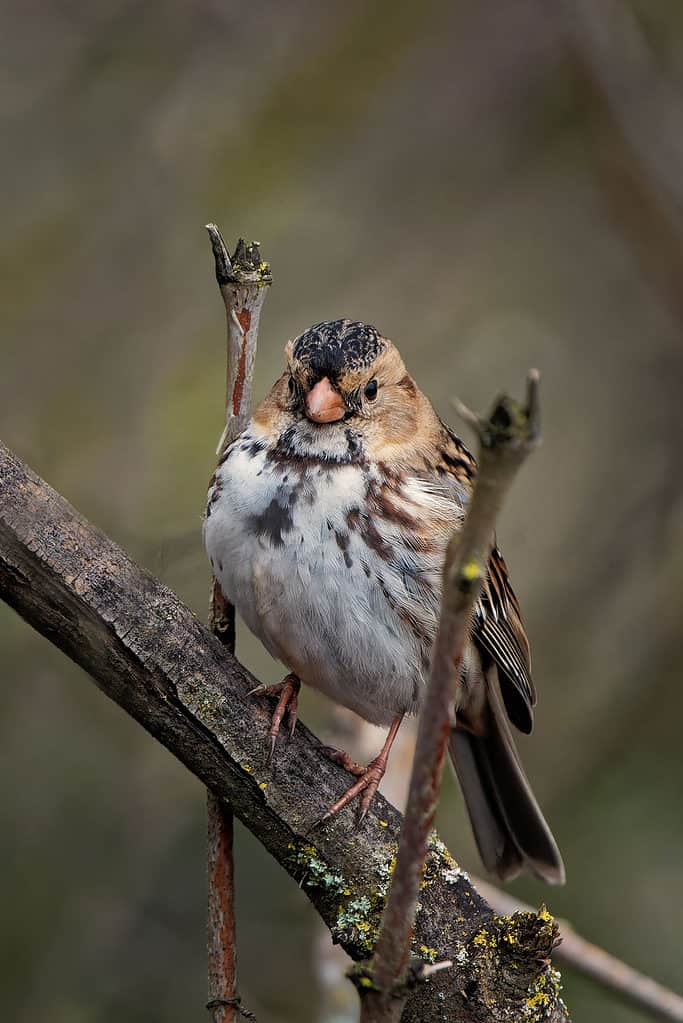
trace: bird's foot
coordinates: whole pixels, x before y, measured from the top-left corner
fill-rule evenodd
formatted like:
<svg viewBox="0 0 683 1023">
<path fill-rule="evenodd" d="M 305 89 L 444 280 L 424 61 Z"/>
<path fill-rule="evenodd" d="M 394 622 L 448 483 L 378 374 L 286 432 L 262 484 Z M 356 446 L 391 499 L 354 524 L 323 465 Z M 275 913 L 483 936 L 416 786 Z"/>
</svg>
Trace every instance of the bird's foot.
<svg viewBox="0 0 683 1023">
<path fill-rule="evenodd" d="M 324 823 L 357 798 L 360 797 L 355 826 L 360 827 L 366 817 L 377 789 L 386 771 L 386 757 L 381 754 L 366 766 L 361 766 L 354 761 L 344 752 L 325 746 L 324 751 L 334 762 L 338 763 L 359 779 L 323 815 L 318 824 Z"/>
<path fill-rule="evenodd" d="M 248 695 L 271 697 L 277 697 L 278 701 L 272 716 L 270 728 L 268 734 L 268 743 L 267 762 L 271 764 L 276 742 L 284 716 L 288 715 L 288 735 L 291 740 L 297 723 L 298 699 L 301 683 L 297 675 L 289 673 L 281 683 L 268 686 L 261 684 L 254 688 Z"/>
<path fill-rule="evenodd" d="M 342 797 L 331 806 L 317 824 L 319 825 L 327 821 L 355 799 L 360 797 L 357 815 L 356 826 L 360 827 L 366 817 L 380 782 L 385 774 L 390 750 L 403 718 L 399 716 L 393 721 L 382 749 L 378 756 L 366 766 L 358 765 L 346 752 L 330 747 L 323 747 L 323 751 L 329 758 L 343 767 L 358 778 Z"/>
</svg>

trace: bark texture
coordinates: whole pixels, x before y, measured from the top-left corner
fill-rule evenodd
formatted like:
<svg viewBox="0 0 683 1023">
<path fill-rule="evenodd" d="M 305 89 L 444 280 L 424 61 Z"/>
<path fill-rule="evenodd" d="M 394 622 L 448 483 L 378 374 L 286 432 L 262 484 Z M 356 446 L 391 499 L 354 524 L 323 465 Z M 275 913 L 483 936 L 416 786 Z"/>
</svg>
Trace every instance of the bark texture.
<svg viewBox="0 0 683 1023">
<path fill-rule="evenodd" d="M 264 738 L 270 721 L 270 708 L 245 696 L 258 682 L 163 584 L 133 562 L 127 553 L 84 519 L 7 448 L 0 444 L 0 595 L 28 622 L 91 674 L 97 685 L 161 742 L 218 797 L 228 801 L 237 815 L 304 890 L 334 935 L 353 959 L 364 960 L 371 953 L 394 864 L 401 816 L 379 796 L 362 831 L 355 832 L 346 813 L 314 832 L 311 826 L 348 786 L 348 776 L 321 753 L 319 741 L 300 723 L 289 746 L 278 745 L 273 765 L 266 767 Z M 416 927 L 415 955 L 425 961 L 451 959 L 454 965 L 416 988 L 405 1007 L 404 1022 L 567 1020 L 550 960 L 558 928 L 548 912 L 496 917 L 436 837 L 430 844 Z"/>
</svg>

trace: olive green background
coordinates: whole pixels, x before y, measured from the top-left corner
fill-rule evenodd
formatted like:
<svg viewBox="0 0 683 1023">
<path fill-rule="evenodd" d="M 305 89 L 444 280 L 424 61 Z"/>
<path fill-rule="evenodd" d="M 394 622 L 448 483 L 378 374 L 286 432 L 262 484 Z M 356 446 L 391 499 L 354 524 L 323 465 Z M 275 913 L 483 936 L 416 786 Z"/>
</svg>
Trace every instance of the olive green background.
<svg viewBox="0 0 683 1023">
<path fill-rule="evenodd" d="M 0 326 L 0 434 L 31 466 L 204 616 L 210 575 L 200 546 L 201 515 L 223 417 L 224 317 L 203 224 L 214 218 L 232 241 L 240 234 L 259 239 L 276 278 L 264 308 L 254 395 L 261 397 L 280 370 L 284 342 L 315 321 L 345 316 L 368 320 L 397 342 L 414 377 L 453 423 L 452 395 L 483 409 L 502 387 L 519 394 L 529 365 L 543 371 L 544 444 L 519 477 L 498 532 L 526 618 L 540 697 L 535 733 L 519 747 L 565 855 L 569 883 L 560 892 L 526 880 L 511 887 L 524 898 L 569 918 L 581 932 L 662 981 L 681 989 L 683 786 L 681 385 L 683 368 L 679 205 L 660 188 L 657 167 L 676 173 L 675 132 L 646 118 L 653 149 L 638 154 L 615 126 L 607 101 L 566 33 L 561 6 L 530 0 L 407 3 L 219 2 L 10 3 L 0 26 Z M 91 684 L 84 675 L 5 607 L 0 607 L 0 876 L 2 907 L 0 986 L 4 1019 L 60 1023 L 204 1020 L 204 797 L 201 785 Z M 241 828 L 238 840 L 239 954 L 242 994 L 262 1023 L 342 1023 L 319 1008 L 315 916 L 301 891 Z M 655 77 L 683 107 L 683 10 L 674 1 L 634 6 L 639 42 L 651 52 Z M 639 1021 L 640 1015 L 565 969 L 565 996 L 577 1022 Z M 449 777 L 439 818 L 442 835 L 464 866 L 479 869 L 458 793 Z M 248 636 L 239 636 L 244 661 L 270 681 L 280 671 Z M 329 723 L 328 708 L 307 693 L 301 713 L 316 728 Z M 616 68 L 628 78 L 632 53 L 626 43 Z"/>
</svg>

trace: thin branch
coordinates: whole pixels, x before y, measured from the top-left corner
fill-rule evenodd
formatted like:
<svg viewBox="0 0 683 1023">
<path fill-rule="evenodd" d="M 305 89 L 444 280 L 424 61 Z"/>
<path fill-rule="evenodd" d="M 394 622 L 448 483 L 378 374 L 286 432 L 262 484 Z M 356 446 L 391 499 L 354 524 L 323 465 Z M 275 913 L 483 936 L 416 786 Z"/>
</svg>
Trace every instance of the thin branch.
<svg viewBox="0 0 683 1023">
<path fill-rule="evenodd" d="M 90 674 L 98 686 L 180 759 L 219 799 L 229 801 L 236 815 L 294 879 L 316 907 L 336 940 L 356 960 L 366 959 L 372 950 L 394 863 L 401 817 L 381 796 L 377 796 L 362 830 L 355 832 L 344 814 L 312 836 L 311 827 L 348 786 L 346 773 L 321 752 L 321 744 L 300 721 L 288 747 L 279 750 L 272 767 L 266 766 L 263 739 L 269 725 L 270 709 L 246 695 L 258 682 L 165 586 L 134 563 L 126 553 L 83 517 L 0 443 L 0 597 Z M 554 941 L 554 925 L 548 914 L 496 918 L 439 842 L 431 840 L 415 932 L 415 953 L 428 961 L 452 960 L 454 968 L 441 970 L 410 994 L 402 1022 L 492 1023 L 526 1016 L 527 999 L 543 996 L 546 1020 L 566 1020 L 547 961 Z"/>
<path fill-rule="evenodd" d="M 207 227 L 214 257 L 216 276 L 225 306 L 227 323 L 226 424 L 218 450 L 233 441 L 245 427 L 249 416 L 253 373 L 257 344 L 260 313 L 271 278 L 268 264 L 262 261 L 258 244 L 239 239 L 234 256 L 230 258 L 221 234 L 216 225 L 210 223 Z M 207 841 L 208 897 L 207 933 L 209 1007 L 213 1014 L 214 1023 L 233 1023 L 237 1012 L 246 1013 L 239 1005 L 236 976 L 237 972 L 234 872 L 234 825 L 232 808 L 209 790 L 207 794 Z M 225 599 L 218 581 L 213 579 L 209 621 L 210 628 L 232 654 L 235 649 L 235 608 Z"/>
<path fill-rule="evenodd" d="M 208 894 L 207 903 L 207 963 L 208 997 L 207 1006 L 215 1023 L 234 1023 L 238 1000 L 236 980 L 237 966 L 236 949 L 234 895 L 233 816 L 231 807 L 207 789 L 207 866 Z"/>
<path fill-rule="evenodd" d="M 675 1023 L 683 1023 L 683 997 L 622 962 L 610 953 L 581 937 L 567 920 L 559 920 L 561 942 L 555 953 L 555 958 L 596 981 L 622 998 L 625 1004 L 636 1005 L 657 1018 Z M 474 879 L 479 892 L 496 912 L 506 915 L 532 911 L 531 907 L 487 882 L 480 879 Z"/>
<path fill-rule="evenodd" d="M 416 910 L 427 852 L 428 838 L 438 803 L 443 766 L 461 684 L 460 665 L 474 607 L 482 588 L 498 513 L 516 472 L 537 442 L 540 430 L 537 371 L 530 371 L 526 403 L 523 407 L 504 396 L 498 399 L 487 421 L 465 410 L 467 421 L 477 429 L 480 446 L 479 471 L 463 529 L 451 537 L 446 556 L 441 614 L 433 655 L 429 684 L 419 722 L 408 800 L 401 836 L 396 866 L 375 951 L 362 976 L 372 984 L 358 987 L 362 998 L 361 1023 L 398 1023 L 408 994 L 408 969 Z"/>
</svg>

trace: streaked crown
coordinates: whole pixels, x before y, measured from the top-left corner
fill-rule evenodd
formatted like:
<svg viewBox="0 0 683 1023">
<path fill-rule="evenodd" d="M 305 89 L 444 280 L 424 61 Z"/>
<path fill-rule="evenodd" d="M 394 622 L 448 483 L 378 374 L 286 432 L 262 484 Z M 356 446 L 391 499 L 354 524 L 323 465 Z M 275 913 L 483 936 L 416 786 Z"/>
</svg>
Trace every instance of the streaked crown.
<svg viewBox="0 0 683 1023">
<path fill-rule="evenodd" d="M 326 376 L 333 382 L 347 372 L 358 371 L 371 366 L 380 353 L 391 344 L 374 326 L 349 319 L 321 322 L 311 327 L 294 340 L 291 350 L 293 358 L 314 378 Z"/>
</svg>

